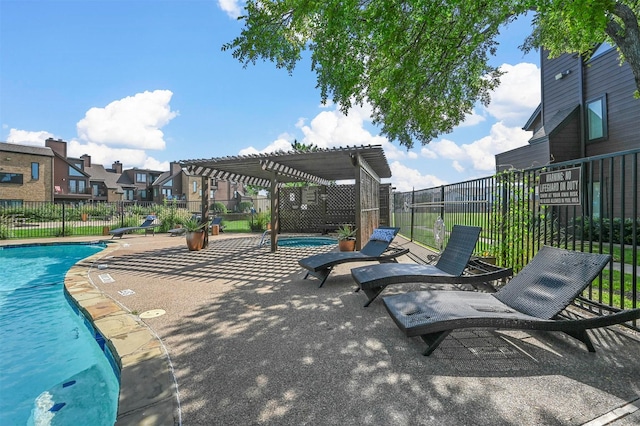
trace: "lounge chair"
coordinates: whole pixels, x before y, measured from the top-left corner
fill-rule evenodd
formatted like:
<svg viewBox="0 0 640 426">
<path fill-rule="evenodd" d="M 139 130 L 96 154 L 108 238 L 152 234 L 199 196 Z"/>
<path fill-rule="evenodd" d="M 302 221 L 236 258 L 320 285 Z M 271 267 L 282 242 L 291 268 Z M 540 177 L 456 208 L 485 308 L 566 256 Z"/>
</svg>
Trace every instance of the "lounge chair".
<svg viewBox="0 0 640 426">
<path fill-rule="evenodd" d="M 133 231 L 140 230 L 145 230 L 145 236 L 149 233 L 155 236 L 155 228 L 159 226 L 159 224 L 155 224 L 153 223 L 156 217 L 152 215 L 148 215 L 146 219 L 140 226 L 134 227 L 125 227 L 114 229 L 109 231 L 110 234 L 112 234 L 112 239 L 116 237 L 122 238 L 124 234 L 129 233 Z"/>
<path fill-rule="evenodd" d="M 411 264 L 402 263 L 369 265 L 351 269 L 352 276 L 358 285 L 356 291 L 363 290 L 368 299 L 364 306 L 366 307 L 389 285 L 415 282 L 426 283 L 459 284 L 470 284 L 475 286 L 481 283 L 486 283 L 511 276 L 513 273 L 511 268 L 502 268 L 477 260 L 470 260 L 482 228 L 469 226 L 454 225 L 447 245 L 435 265 Z"/>
<path fill-rule="evenodd" d="M 421 291 L 383 297 L 384 304 L 391 317 L 407 337 L 420 336 L 427 345 L 424 355 L 429 356 L 453 330 L 464 328 L 489 328 L 561 331 L 583 342 L 591 353 L 596 351 L 586 330 L 618 324 L 640 318 L 640 309 L 626 310 L 602 316 L 582 319 L 571 319 L 566 315 L 561 315 L 563 310 L 591 284 L 610 260 L 610 255 L 578 252 L 544 246 L 525 267 L 507 284 L 496 293 L 484 293 L 472 291 Z"/>
<path fill-rule="evenodd" d="M 337 265 L 348 262 L 375 261 L 382 263 L 391 262 L 398 262 L 396 258 L 409 252 L 407 248 L 394 247 L 390 247 L 390 244 L 397 234 L 400 228 L 386 227 L 380 227 L 375 229 L 368 242 L 360 251 L 348 252 L 332 252 L 310 256 L 299 260 L 298 264 L 308 271 L 304 278 L 306 279 L 310 274 L 319 279 L 320 283 L 319 287 L 322 287 L 332 270 Z"/>
</svg>

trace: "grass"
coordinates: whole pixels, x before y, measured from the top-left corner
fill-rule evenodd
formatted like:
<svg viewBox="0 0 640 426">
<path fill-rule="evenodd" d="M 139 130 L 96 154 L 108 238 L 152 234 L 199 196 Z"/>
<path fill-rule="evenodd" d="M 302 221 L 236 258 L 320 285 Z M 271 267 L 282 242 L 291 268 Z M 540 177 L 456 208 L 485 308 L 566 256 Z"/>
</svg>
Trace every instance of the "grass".
<svg viewBox="0 0 640 426">
<path fill-rule="evenodd" d="M 622 277 L 620 271 L 612 270 L 614 271 L 605 270 L 602 275 L 602 284 L 596 279 L 592 285 L 591 289 L 591 294 L 585 293 L 588 298 L 607 305 L 623 309 L 629 309 L 639 307 L 639 302 L 637 298 L 640 297 L 640 293 L 636 294 L 636 300 L 634 301 L 632 292 L 634 275 L 626 273 L 624 275 L 624 285 L 622 282 Z M 624 294 L 624 299 L 620 288 L 628 289 Z M 636 277 L 636 284 L 640 279 Z"/>
</svg>

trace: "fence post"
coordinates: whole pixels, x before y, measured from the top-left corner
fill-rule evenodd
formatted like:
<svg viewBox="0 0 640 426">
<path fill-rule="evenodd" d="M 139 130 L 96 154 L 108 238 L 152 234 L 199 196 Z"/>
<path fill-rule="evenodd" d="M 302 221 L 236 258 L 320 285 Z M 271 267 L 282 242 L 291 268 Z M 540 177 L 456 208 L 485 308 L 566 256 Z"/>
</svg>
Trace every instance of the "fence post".
<svg viewBox="0 0 640 426">
<path fill-rule="evenodd" d="M 411 219 L 410 224 L 411 222 L 410 231 L 411 229 L 410 236 L 410 240 L 413 241 L 414 233 L 414 214 L 415 194 L 415 188 L 412 188 L 412 196 L 410 209 Z"/>
<path fill-rule="evenodd" d="M 440 216 L 443 220 L 444 222 L 445 216 L 445 191 L 444 186 L 443 184 L 440 188 L 440 198 L 441 202 L 440 211 Z"/>
<path fill-rule="evenodd" d="M 65 236 L 65 226 L 66 216 L 65 203 L 62 203 L 62 236 Z"/>
</svg>

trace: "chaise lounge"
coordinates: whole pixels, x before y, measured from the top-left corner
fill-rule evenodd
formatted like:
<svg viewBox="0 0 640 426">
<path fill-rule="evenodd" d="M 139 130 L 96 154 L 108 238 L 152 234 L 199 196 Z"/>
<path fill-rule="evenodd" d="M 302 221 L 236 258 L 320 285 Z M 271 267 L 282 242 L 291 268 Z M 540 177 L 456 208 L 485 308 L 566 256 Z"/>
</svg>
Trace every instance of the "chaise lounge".
<svg viewBox="0 0 640 426">
<path fill-rule="evenodd" d="M 321 288 L 335 266 L 348 262 L 375 261 L 382 263 L 397 262 L 396 258 L 409 252 L 407 248 L 393 247 L 389 246 L 401 228 L 385 227 L 380 227 L 375 229 L 367 243 L 360 251 L 350 252 L 332 252 L 314 255 L 299 260 L 298 264 L 308 271 L 304 278 L 305 280 L 310 274 L 320 280 L 320 286 Z"/>
<path fill-rule="evenodd" d="M 152 215 L 148 215 L 146 219 L 140 226 L 134 227 L 125 227 L 114 229 L 109 231 L 110 234 L 112 234 L 112 239 L 116 237 L 122 238 L 124 234 L 132 232 L 138 230 L 145 230 L 145 236 L 150 233 L 155 236 L 155 228 L 159 226 L 159 224 L 155 224 L 153 223 L 156 217 Z"/>
<path fill-rule="evenodd" d="M 407 337 L 419 336 L 427 345 L 424 355 L 429 356 L 453 330 L 467 328 L 489 328 L 561 331 L 584 343 L 590 352 L 596 352 L 587 330 L 618 324 L 640 318 L 640 308 L 621 311 L 602 316 L 580 319 L 571 319 L 566 315 L 562 315 L 563 310 L 590 285 L 610 260 L 610 255 L 578 252 L 544 246 L 525 267 L 506 285 L 496 293 L 483 293 L 472 291 L 420 291 L 385 297 L 383 302 L 392 319 Z"/>
<path fill-rule="evenodd" d="M 358 285 L 357 291 L 362 290 L 369 299 L 363 306 L 367 307 L 387 286 L 394 284 L 413 283 L 469 284 L 475 287 L 481 283 L 488 283 L 502 278 L 510 277 L 513 273 L 511 268 L 503 268 L 488 264 L 479 260 L 470 260 L 482 228 L 469 226 L 454 225 L 449 241 L 435 265 L 411 264 L 402 263 L 370 265 L 351 269 L 352 276 Z"/>
</svg>

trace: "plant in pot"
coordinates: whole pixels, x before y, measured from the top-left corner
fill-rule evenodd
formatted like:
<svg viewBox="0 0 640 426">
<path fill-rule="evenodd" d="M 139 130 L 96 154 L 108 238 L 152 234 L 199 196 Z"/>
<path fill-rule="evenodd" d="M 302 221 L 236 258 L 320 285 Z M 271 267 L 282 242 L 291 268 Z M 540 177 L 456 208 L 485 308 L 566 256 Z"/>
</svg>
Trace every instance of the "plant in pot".
<svg viewBox="0 0 640 426">
<path fill-rule="evenodd" d="M 186 230 L 186 238 L 187 246 L 190 251 L 197 251 L 202 249 L 204 242 L 205 230 L 207 223 L 202 223 L 197 219 L 191 219 L 187 221 L 183 225 Z"/>
<path fill-rule="evenodd" d="M 352 229 L 350 225 L 345 224 L 338 228 L 337 232 L 338 236 L 338 245 L 340 251 L 355 251 L 355 246 L 356 240 L 355 235 L 357 229 Z"/>
</svg>

